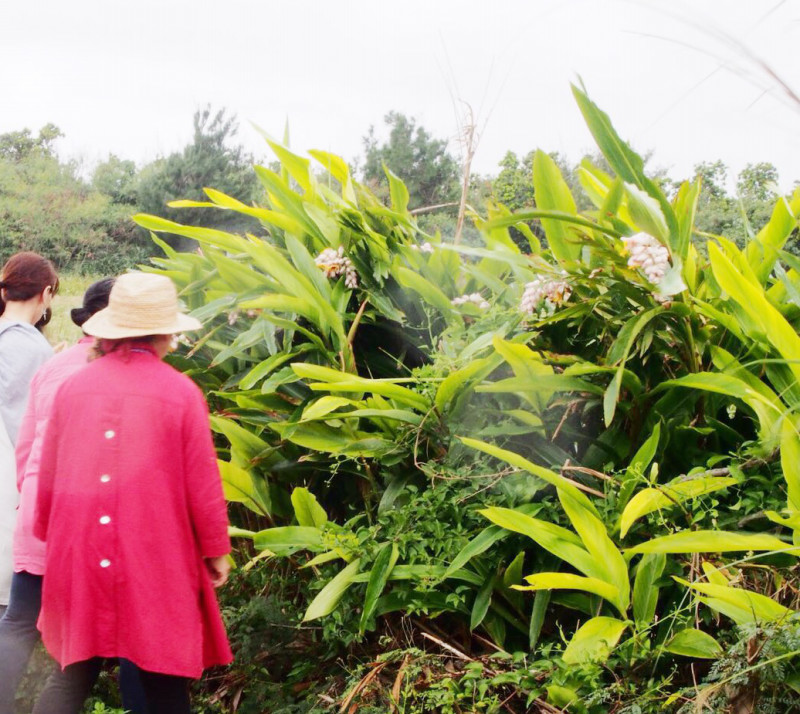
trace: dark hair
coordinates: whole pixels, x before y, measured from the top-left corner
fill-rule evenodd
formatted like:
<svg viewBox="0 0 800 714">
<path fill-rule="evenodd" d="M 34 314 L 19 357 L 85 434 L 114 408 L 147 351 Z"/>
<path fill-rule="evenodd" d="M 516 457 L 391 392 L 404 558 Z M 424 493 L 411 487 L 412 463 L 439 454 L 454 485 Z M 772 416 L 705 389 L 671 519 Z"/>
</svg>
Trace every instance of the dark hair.
<svg viewBox="0 0 800 714">
<path fill-rule="evenodd" d="M 70 316 L 74 324 L 80 327 L 93 315 L 97 312 L 107 307 L 109 300 L 109 295 L 115 280 L 114 278 L 106 278 L 91 284 L 84 294 L 82 307 L 74 308 L 70 311 Z"/>
<path fill-rule="evenodd" d="M 0 315 L 4 314 L 6 301 L 26 301 L 40 294 L 48 287 L 52 287 L 53 295 L 57 292 L 59 285 L 59 280 L 53 264 L 45 258 L 34 252 L 24 251 L 13 255 L 5 264 L 0 275 L 0 290 L 5 291 L 5 296 L 0 295 Z"/>
</svg>

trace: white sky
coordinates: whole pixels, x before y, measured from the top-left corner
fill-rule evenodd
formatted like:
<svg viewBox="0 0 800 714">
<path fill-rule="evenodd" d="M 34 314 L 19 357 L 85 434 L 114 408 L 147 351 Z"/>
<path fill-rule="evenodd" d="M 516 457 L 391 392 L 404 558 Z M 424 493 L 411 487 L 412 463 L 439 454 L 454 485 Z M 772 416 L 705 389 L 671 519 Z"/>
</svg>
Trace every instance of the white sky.
<svg viewBox="0 0 800 714">
<path fill-rule="evenodd" d="M 280 138 L 287 116 L 294 150 L 325 149 L 352 160 L 362 152 L 361 139 L 372 123 L 383 136 L 382 116 L 392 109 L 414 116 L 437 137 L 448 138 L 455 153 L 457 126 L 454 98 L 471 103 L 484 130 L 473 168 L 493 174 L 505 151 L 559 150 L 575 160 L 594 145 L 569 90 L 579 74 L 592 97 L 610 115 L 620 133 L 639 150 L 654 150 L 653 166 L 667 167 L 674 177 L 687 176 L 697 161 L 723 159 L 735 174 L 749 161 L 770 161 L 778 167 L 784 190 L 800 177 L 800 102 L 791 102 L 755 58 L 761 59 L 800 95 L 800 0 L 407 0 L 391 3 L 380 0 L 127 0 L 7 0 L 0 18 L 0 133 L 55 122 L 67 136 L 59 144 L 62 156 L 81 158 L 88 166 L 112 152 L 140 163 L 180 148 L 190 140 L 192 112 L 203 103 L 226 107 L 240 116 L 240 140 L 259 156 L 267 153 L 250 120 Z"/>
</svg>

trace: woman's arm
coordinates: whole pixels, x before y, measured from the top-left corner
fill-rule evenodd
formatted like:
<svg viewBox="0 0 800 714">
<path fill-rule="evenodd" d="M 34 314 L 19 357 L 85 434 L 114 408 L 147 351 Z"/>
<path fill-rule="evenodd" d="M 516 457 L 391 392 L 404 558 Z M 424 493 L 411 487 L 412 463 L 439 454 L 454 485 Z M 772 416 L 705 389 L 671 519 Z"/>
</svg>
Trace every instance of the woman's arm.
<svg viewBox="0 0 800 714">
<path fill-rule="evenodd" d="M 37 419 L 38 378 L 34 376 L 31 385 L 27 406 L 18 433 L 16 447 L 16 466 L 17 488 L 21 492 L 27 464 L 35 438 Z"/>
</svg>

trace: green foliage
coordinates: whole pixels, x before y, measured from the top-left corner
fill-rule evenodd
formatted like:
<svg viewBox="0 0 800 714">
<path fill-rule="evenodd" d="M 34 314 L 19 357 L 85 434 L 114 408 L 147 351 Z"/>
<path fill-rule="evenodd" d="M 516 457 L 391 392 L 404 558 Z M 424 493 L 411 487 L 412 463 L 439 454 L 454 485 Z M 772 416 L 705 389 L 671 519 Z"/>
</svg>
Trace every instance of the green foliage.
<svg viewBox="0 0 800 714">
<path fill-rule="evenodd" d="M 399 176 L 408 188 L 409 205 L 412 209 L 432 206 L 457 200 L 459 193 L 459 165 L 448 151 L 446 141 L 434 138 L 412 118 L 393 110 L 384 117 L 384 124 L 389 128 L 389 138 L 379 145 L 372 126 L 364 140 L 364 160 L 363 173 L 365 182 L 381 196 L 386 196 L 388 185 L 384 171 L 384 166 Z"/>
<path fill-rule="evenodd" d="M 79 176 L 76 165 L 61 163 L 53 151 L 53 143 L 61 134 L 54 126 L 47 125 L 35 140 L 27 130 L 0 136 L 0 255 L 7 256 L 19 250 L 35 250 L 53 260 L 60 269 L 68 268 L 74 272 L 117 272 L 145 258 L 151 250 L 129 221 L 129 211 L 114 204 L 111 197 L 87 186 Z"/>
<path fill-rule="evenodd" d="M 252 159 L 241 146 L 231 143 L 238 130 L 238 123 L 235 116 L 227 116 L 224 108 L 214 112 L 208 106 L 195 112 L 193 119 L 193 139 L 184 149 L 152 162 L 141 171 L 136 182 L 136 204 L 141 211 L 161 215 L 173 220 L 179 219 L 190 225 L 200 225 L 208 222 L 208 213 L 200 210 L 169 208 L 169 204 L 177 199 L 205 201 L 204 188 L 211 187 L 248 204 L 255 197 L 258 184 L 252 172 Z M 240 212 L 218 212 L 213 220 L 213 226 L 235 231 L 251 229 L 255 224 Z"/>
<path fill-rule="evenodd" d="M 255 167 L 267 200 L 254 206 L 209 188 L 206 201 L 181 204 L 242 215 L 257 225 L 249 235 L 146 215 L 135 217 L 144 229 L 198 240 L 201 253 L 178 253 L 156 237 L 166 254 L 155 268 L 175 279 L 191 312 L 205 323 L 203 334 L 174 358 L 208 393 L 226 488 L 248 571 L 293 565 L 297 585 L 288 618 L 313 624 L 327 656 L 359 652 L 383 633 L 401 651 L 394 633 L 398 617 L 411 618 L 412 642 L 464 653 L 489 643 L 507 659 L 501 668 L 465 653 L 458 677 L 416 679 L 430 694 L 407 693 L 408 710 L 493 710 L 511 694 L 519 712 L 538 699 L 577 712 L 676 710 L 698 676 L 688 665 L 712 661 L 740 640 L 740 627 L 787 624 L 796 618 L 798 405 L 798 266 L 784 250 L 800 215 L 800 193 L 781 200 L 744 251 L 722 236 L 700 249 L 695 221 L 703 190 L 698 180 L 668 193 L 582 89 L 574 94 L 605 159 L 604 167 L 584 160 L 576 175 L 592 206 L 585 210 L 554 158 L 538 151 L 531 160 L 535 208 L 514 213 L 496 204 L 474 221 L 481 240 L 460 248 L 423 232 L 410 212 L 414 195 L 387 165 L 385 202 L 352 178 L 344 161 L 323 152 L 309 152 L 331 180 L 315 172 L 311 161 L 270 140 L 279 167 Z M 377 666 L 350 692 L 367 706 L 387 709 Z M 524 252 L 510 236 L 512 227 L 528 242 Z M 546 249 L 527 224 L 541 223 Z M 637 239 L 651 251 L 645 263 Z"/>
</svg>

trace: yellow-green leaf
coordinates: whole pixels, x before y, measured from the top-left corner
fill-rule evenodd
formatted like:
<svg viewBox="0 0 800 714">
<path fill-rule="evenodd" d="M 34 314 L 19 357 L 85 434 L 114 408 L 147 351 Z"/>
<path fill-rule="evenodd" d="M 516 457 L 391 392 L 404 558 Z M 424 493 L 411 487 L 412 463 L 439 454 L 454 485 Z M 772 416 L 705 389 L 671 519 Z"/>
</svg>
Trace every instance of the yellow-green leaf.
<svg viewBox="0 0 800 714">
<path fill-rule="evenodd" d="M 591 619 L 578 629 L 564 651 L 562 658 L 566 664 L 582 664 L 592 662 L 598 663 L 606 660 L 617 643 L 627 626 L 626 622 L 614 618 L 601 616 Z"/>
</svg>

